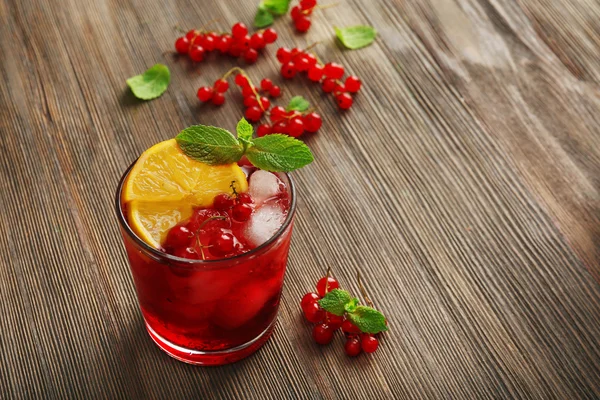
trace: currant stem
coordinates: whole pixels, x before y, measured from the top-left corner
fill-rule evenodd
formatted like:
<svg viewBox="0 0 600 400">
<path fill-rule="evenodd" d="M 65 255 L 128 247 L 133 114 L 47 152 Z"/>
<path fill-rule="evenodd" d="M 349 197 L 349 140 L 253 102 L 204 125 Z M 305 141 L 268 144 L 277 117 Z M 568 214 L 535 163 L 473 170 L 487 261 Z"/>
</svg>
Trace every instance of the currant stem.
<svg viewBox="0 0 600 400">
<path fill-rule="evenodd" d="M 341 4 L 341 2 L 334 2 L 336 3 L 332 3 L 323 5 L 318 5 L 314 7 L 313 6 L 313 10 L 318 9 L 325 9 L 335 7 Z"/>
<path fill-rule="evenodd" d="M 328 293 L 329 279 L 331 271 L 331 267 L 329 266 L 328 266 L 326 274 L 325 287 L 325 293 Z"/>
<path fill-rule="evenodd" d="M 373 303 L 369 297 L 362 283 L 362 281 L 360 271 L 357 271 L 357 279 L 359 288 L 366 302 L 369 307 L 374 308 L 374 304 Z"/>
<path fill-rule="evenodd" d="M 313 48 L 321 43 L 321 41 L 318 41 L 314 42 L 305 48 L 304 51 L 307 51 Z"/>
<path fill-rule="evenodd" d="M 233 67 L 223 75 L 221 79 L 225 80 L 231 76 L 232 74 L 236 72 L 242 75 L 247 79 L 260 107 L 263 112 L 267 111 L 265 110 L 263 106 L 259 93 L 256 90 L 255 86 L 250 78 L 247 74 L 242 68 L 238 67 Z"/>
</svg>

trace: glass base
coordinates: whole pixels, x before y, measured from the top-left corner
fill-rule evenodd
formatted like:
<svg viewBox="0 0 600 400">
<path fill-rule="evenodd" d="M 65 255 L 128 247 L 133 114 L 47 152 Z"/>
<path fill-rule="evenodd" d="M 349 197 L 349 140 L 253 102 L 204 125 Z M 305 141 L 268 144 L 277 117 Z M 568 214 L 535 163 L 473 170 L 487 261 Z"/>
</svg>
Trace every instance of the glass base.
<svg viewBox="0 0 600 400">
<path fill-rule="evenodd" d="M 252 340 L 244 344 L 230 349 L 219 351 L 200 351 L 188 349 L 174 344 L 156 333 L 149 324 L 145 321 L 146 328 L 150 336 L 157 345 L 165 352 L 172 357 L 180 361 L 194 365 L 213 366 L 224 365 L 238 361 L 252 354 L 262 347 L 270 337 L 274 327 L 275 319 L 262 333 Z"/>
</svg>

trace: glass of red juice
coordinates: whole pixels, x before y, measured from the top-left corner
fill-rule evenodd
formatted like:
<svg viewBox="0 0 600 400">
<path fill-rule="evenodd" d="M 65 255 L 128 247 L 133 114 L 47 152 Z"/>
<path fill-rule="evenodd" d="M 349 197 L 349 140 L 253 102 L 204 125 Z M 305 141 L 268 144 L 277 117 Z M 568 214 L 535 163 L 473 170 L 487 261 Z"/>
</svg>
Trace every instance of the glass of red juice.
<svg viewBox="0 0 600 400">
<path fill-rule="evenodd" d="M 199 365 L 221 365 L 237 361 L 254 353 L 267 341 L 273 330 L 279 305 L 293 225 L 296 202 L 294 185 L 290 176 L 284 173 L 277 174 L 282 183 L 289 208 L 281 226 L 272 237 L 250 251 L 227 258 L 204 260 L 193 260 L 177 257 L 150 246 L 136 235 L 127 221 L 127 205 L 122 200 L 123 188 L 133 164 L 124 174 L 118 186 L 116 197 L 116 210 L 140 306 L 148 333 L 157 345 L 172 357 L 187 363 Z"/>
</svg>

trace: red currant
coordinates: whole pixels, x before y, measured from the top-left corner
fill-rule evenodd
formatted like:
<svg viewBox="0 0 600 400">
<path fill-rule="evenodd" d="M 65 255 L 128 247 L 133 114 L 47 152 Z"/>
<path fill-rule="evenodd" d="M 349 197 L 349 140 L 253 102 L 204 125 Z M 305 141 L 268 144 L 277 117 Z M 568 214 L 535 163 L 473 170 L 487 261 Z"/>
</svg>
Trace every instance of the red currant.
<svg viewBox="0 0 600 400">
<path fill-rule="evenodd" d="M 262 116 L 263 113 L 261 109 L 257 106 L 253 106 L 246 109 L 245 114 L 246 119 L 247 119 L 252 122 L 256 122 L 259 121 Z"/>
<path fill-rule="evenodd" d="M 291 17 L 293 21 L 295 21 L 299 18 L 303 16 L 302 10 L 300 6 L 298 5 L 297 5 L 293 7 L 291 11 Z"/>
<path fill-rule="evenodd" d="M 186 248 L 181 247 L 183 248 L 178 248 L 174 250 L 173 254 L 174 256 L 182 258 L 195 260 L 200 258 L 198 254 L 193 247 L 184 247 Z"/>
<path fill-rule="evenodd" d="M 342 83 L 336 83 L 335 87 L 334 88 L 334 93 L 337 94 L 343 93 L 346 92 L 346 89 L 344 84 Z"/>
<path fill-rule="evenodd" d="M 226 80 L 220 79 L 219 79 L 215 81 L 213 87 L 216 92 L 222 93 L 226 92 L 229 88 L 229 84 Z"/>
<path fill-rule="evenodd" d="M 235 38 L 241 38 L 247 35 L 248 31 L 246 25 L 240 22 L 237 23 L 232 26 L 232 36 Z"/>
<path fill-rule="evenodd" d="M 311 9 L 315 7 L 317 3 L 317 0 L 301 0 L 300 3 L 300 7 L 301 5 L 302 9 Z"/>
<path fill-rule="evenodd" d="M 269 90 L 269 94 L 270 96 L 275 98 L 280 96 L 281 94 L 281 88 L 278 86 L 275 85 Z"/>
<path fill-rule="evenodd" d="M 311 24 L 311 20 L 306 16 L 302 15 L 297 19 L 295 21 L 295 27 L 297 31 L 302 33 L 307 32 L 310 28 Z"/>
<path fill-rule="evenodd" d="M 205 51 L 203 47 L 199 45 L 192 45 L 189 50 L 189 56 L 192 61 L 196 62 L 200 62 L 204 59 L 204 55 Z"/>
<path fill-rule="evenodd" d="M 361 87 L 361 80 L 356 76 L 348 76 L 345 81 L 345 87 L 347 91 L 351 93 L 355 93 L 359 91 Z"/>
<path fill-rule="evenodd" d="M 312 303 L 313 303 L 317 302 L 320 298 L 317 293 L 309 292 L 311 293 L 306 293 L 303 297 L 301 301 L 301 306 L 303 309 Z"/>
<path fill-rule="evenodd" d="M 252 95 L 245 97 L 243 103 L 245 107 L 249 107 L 258 106 L 258 100 L 257 100 L 255 95 L 253 93 Z"/>
<path fill-rule="evenodd" d="M 277 107 L 273 107 L 270 111 L 270 117 L 271 121 L 276 122 L 284 118 L 286 112 L 284 108 L 281 106 L 275 106 Z"/>
<path fill-rule="evenodd" d="M 224 94 L 219 92 L 215 92 L 213 95 L 212 99 L 212 103 L 215 105 L 219 106 L 225 103 L 225 98 Z"/>
<path fill-rule="evenodd" d="M 309 80 L 316 82 L 320 81 L 323 76 L 323 73 L 324 67 L 320 65 L 316 64 L 309 68 L 308 72 L 308 76 Z"/>
<path fill-rule="evenodd" d="M 267 44 L 270 44 L 276 41 L 278 37 L 278 35 L 276 31 L 272 28 L 267 28 L 263 33 L 263 35 L 264 39 Z"/>
<path fill-rule="evenodd" d="M 322 90 L 327 93 L 329 93 L 333 91 L 336 85 L 336 83 L 334 79 L 330 78 L 327 78 L 323 80 L 322 85 Z"/>
<path fill-rule="evenodd" d="M 328 292 L 329 292 L 334 289 L 338 289 L 339 285 L 338 281 L 334 278 L 330 276 L 331 277 L 324 277 L 319 280 L 316 286 L 318 294 L 323 297 Z"/>
<path fill-rule="evenodd" d="M 244 59 L 248 64 L 252 64 L 256 62 L 258 58 L 258 51 L 253 48 L 251 48 L 247 50 L 246 51 L 243 55 Z"/>
<path fill-rule="evenodd" d="M 332 62 L 329 63 L 324 66 L 324 74 L 329 78 L 331 78 L 335 80 L 340 79 L 341 79 L 344 73 L 344 68 L 342 65 Z"/>
<path fill-rule="evenodd" d="M 282 47 L 278 49 L 276 53 L 276 57 L 281 64 L 285 64 L 291 60 L 291 52 L 288 48 Z"/>
<path fill-rule="evenodd" d="M 247 77 L 240 73 L 238 73 L 235 77 L 234 81 L 236 85 L 243 88 L 249 85 L 249 81 L 248 81 Z"/>
<path fill-rule="evenodd" d="M 221 232 L 216 236 L 212 237 L 209 243 L 211 253 L 215 255 L 220 257 L 224 256 L 233 252 L 234 248 L 234 238 L 232 234 L 225 232 Z"/>
<path fill-rule="evenodd" d="M 352 337 L 348 338 L 345 344 L 344 349 L 347 355 L 351 357 L 355 357 L 359 355 L 361 352 L 361 345 L 360 340 L 356 337 Z"/>
<path fill-rule="evenodd" d="M 191 41 L 192 40 L 197 36 L 201 33 L 200 32 L 193 29 L 187 32 L 185 36 L 187 39 Z"/>
<path fill-rule="evenodd" d="M 264 110 L 268 110 L 271 104 L 269 99 L 263 96 L 263 97 L 260 98 L 260 104 L 262 109 Z"/>
<path fill-rule="evenodd" d="M 303 121 L 301 117 L 296 117 L 291 119 L 288 123 L 287 134 L 291 136 L 296 138 L 300 136 L 304 133 L 304 125 Z"/>
<path fill-rule="evenodd" d="M 271 133 L 278 133 L 287 134 L 288 130 L 288 122 L 284 120 L 279 120 L 272 126 Z"/>
<path fill-rule="evenodd" d="M 305 317 L 309 322 L 314 323 L 318 323 L 322 321 L 325 317 L 325 310 L 321 309 L 318 303 L 314 302 L 309 304 L 303 308 L 303 312 Z"/>
<path fill-rule="evenodd" d="M 250 194 L 248 193 L 239 193 L 237 196 L 237 201 L 241 203 L 250 204 L 251 204 L 254 202 Z"/>
<path fill-rule="evenodd" d="M 232 211 L 232 215 L 233 219 L 239 222 L 243 222 L 248 220 L 249 219 L 251 215 L 253 210 L 251 205 L 244 203 L 238 203 L 233 207 Z"/>
<path fill-rule="evenodd" d="M 344 110 L 348 109 L 352 106 L 353 102 L 353 100 L 352 96 L 348 93 L 342 93 L 338 95 L 337 94 L 336 99 L 339 108 Z"/>
<path fill-rule="evenodd" d="M 343 332 L 347 335 L 355 335 L 361 333 L 361 331 L 358 327 L 348 320 L 344 320 L 341 327 Z"/>
<path fill-rule="evenodd" d="M 202 87 L 198 89 L 197 96 L 199 100 L 203 102 L 206 102 L 210 101 L 213 95 L 213 89 L 209 87 Z"/>
<path fill-rule="evenodd" d="M 257 131 L 257 135 L 258 137 L 262 137 L 267 135 L 271 133 L 271 127 L 269 124 L 265 123 L 258 126 Z"/>
<path fill-rule="evenodd" d="M 228 52 L 229 55 L 236 58 L 241 56 L 245 51 L 245 49 L 241 46 L 234 42 L 232 42 L 232 44 Z"/>
<path fill-rule="evenodd" d="M 376 351 L 378 347 L 379 342 L 378 339 L 371 334 L 365 334 L 361 336 L 361 346 L 362 350 L 366 353 L 372 353 Z"/>
<path fill-rule="evenodd" d="M 273 82 L 268 78 L 264 78 L 263 80 L 262 78 L 260 85 L 261 85 L 261 89 L 265 91 L 269 91 L 273 86 Z"/>
<path fill-rule="evenodd" d="M 184 36 L 177 39 L 175 43 L 175 48 L 178 54 L 187 54 L 189 50 L 190 45 L 190 41 L 188 37 Z"/>
<path fill-rule="evenodd" d="M 165 242 L 165 247 L 174 249 L 179 248 L 186 247 L 189 243 L 193 235 L 188 228 L 184 225 L 176 225 L 168 231 L 167 236 Z"/>
<path fill-rule="evenodd" d="M 252 35 L 250 39 L 250 47 L 256 50 L 259 50 L 265 47 L 266 45 L 263 34 L 259 32 L 257 32 Z"/>
<path fill-rule="evenodd" d="M 335 330 L 339 329 L 342 325 L 344 320 L 344 316 L 339 316 L 326 312 L 326 319 L 327 323 L 331 329 L 335 331 Z"/>
<path fill-rule="evenodd" d="M 295 64 L 291 61 L 289 61 L 281 67 L 281 73 L 284 78 L 289 79 L 293 78 L 296 74 L 297 72 Z"/>
<path fill-rule="evenodd" d="M 247 85 L 249 86 L 245 86 L 242 90 L 242 93 L 243 97 L 256 96 L 255 92 L 256 88 L 250 85 Z"/>
<path fill-rule="evenodd" d="M 234 200 L 229 194 L 225 193 L 221 193 L 221 194 L 216 195 L 213 201 L 213 207 L 218 210 L 224 211 L 230 209 L 234 206 L 235 202 Z"/>
<path fill-rule="evenodd" d="M 305 53 L 305 58 L 306 56 L 309 66 L 313 67 L 312 66 L 316 65 L 317 61 L 317 59 L 315 55 L 311 53 Z"/>
<path fill-rule="evenodd" d="M 300 56 L 295 63 L 298 70 L 299 71 L 305 71 L 309 69 L 310 67 L 308 58 L 305 56 Z"/>
<path fill-rule="evenodd" d="M 246 50 L 250 49 L 250 36 L 246 35 L 240 38 L 236 38 L 237 45 L 240 46 L 241 49 Z"/>
<path fill-rule="evenodd" d="M 307 132 L 314 133 L 318 131 L 322 125 L 322 120 L 320 115 L 314 112 L 313 112 L 304 116 L 304 127 Z"/>
<path fill-rule="evenodd" d="M 216 41 L 214 36 L 210 34 L 203 36 L 201 43 L 202 47 L 207 51 L 212 51 L 214 50 L 216 45 Z"/>
<path fill-rule="evenodd" d="M 216 48 L 222 53 L 227 53 L 231 47 L 233 40 L 231 36 L 227 34 L 223 34 L 217 42 L 216 44 Z"/>
<path fill-rule="evenodd" d="M 313 337 L 316 343 L 323 345 L 329 344 L 333 338 L 334 329 L 333 331 L 326 323 L 322 323 L 314 326 L 313 331 Z"/>
</svg>

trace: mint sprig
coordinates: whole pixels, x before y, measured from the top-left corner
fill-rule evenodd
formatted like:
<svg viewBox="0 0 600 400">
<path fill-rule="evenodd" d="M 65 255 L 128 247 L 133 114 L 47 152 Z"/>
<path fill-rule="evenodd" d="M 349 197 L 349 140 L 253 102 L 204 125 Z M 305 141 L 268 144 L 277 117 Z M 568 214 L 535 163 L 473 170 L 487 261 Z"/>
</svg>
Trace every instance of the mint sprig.
<svg viewBox="0 0 600 400">
<path fill-rule="evenodd" d="M 166 91 L 170 81 L 170 71 L 164 64 L 157 64 L 147 70 L 142 74 L 131 77 L 126 82 L 136 97 L 143 100 L 150 100 L 158 97 Z"/>
<path fill-rule="evenodd" d="M 263 28 L 270 25 L 274 22 L 275 17 L 277 17 L 286 14 L 289 8 L 290 0 L 264 0 L 260 2 L 258 7 L 254 22 L 255 27 L 259 28 Z"/>
<path fill-rule="evenodd" d="M 198 161 L 213 165 L 229 164 L 239 161 L 244 154 L 248 159 L 254 166 L 267 171 L 276 172 L 288 172 L 302 167 L 312 162 L 314 158 L 308 147 L 301 141 L 286 135 L 274 134 L 260 138 L 252 139 L 253 128 L 243 117 L 237 125 L 237 139 L 228 130 L 212 126 L 196 125 L 186 128 L 177 135 L 176 140 L 184 154 Z"/>
<path fill-rule="evenodd" d="M 337 316 L 342 316 L 345 314 L 347 318 L 363 332 L 374 334 L 388 330 L 385 318 L 382 313 L 371 307 L 358 305 L 358 299 L 352 297 L 347 291 L 339 289 L 334 289 L 327 293 L 323 298 L 318 301 L 319 305 L 326 311 Z"/>
</svg>

